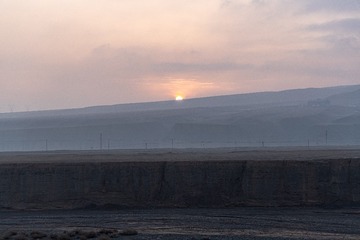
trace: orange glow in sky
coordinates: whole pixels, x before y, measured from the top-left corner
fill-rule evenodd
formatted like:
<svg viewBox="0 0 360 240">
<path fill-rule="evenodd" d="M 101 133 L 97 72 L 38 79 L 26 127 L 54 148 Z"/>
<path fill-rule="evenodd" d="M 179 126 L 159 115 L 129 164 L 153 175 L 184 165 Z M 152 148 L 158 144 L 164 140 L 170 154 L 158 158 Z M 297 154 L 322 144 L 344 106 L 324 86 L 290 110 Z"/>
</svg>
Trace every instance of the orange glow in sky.
<svg viewBox="0 0 360 240">
<path fill-rule="evenodd" d="M 356 0 L 317 1 L 313 0 L 295 1 L 280 0 L 266 1 L 236 0 L 136 0 L 107 1 L 99 0 L 62 0 L 0 1 L 0 41 L 0 112 L 69 108 L 99 105 L 168 100 L 178 96 L 188 99 L 207 96 L 300 88 L 358 84 L 360 73 L 359 64 L 360 35 L 358 27 L 360 22 L 360 2 Z"/>
</svg>

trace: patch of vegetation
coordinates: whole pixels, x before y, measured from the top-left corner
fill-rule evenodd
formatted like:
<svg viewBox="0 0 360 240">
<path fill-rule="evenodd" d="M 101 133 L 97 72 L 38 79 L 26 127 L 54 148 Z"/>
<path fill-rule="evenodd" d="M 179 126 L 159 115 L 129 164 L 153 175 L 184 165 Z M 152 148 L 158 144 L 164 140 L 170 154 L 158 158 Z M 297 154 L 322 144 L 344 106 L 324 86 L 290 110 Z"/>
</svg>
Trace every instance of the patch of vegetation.
<svg viewBox="0 0 360 240">
<path fill-rule="evenodd" d="M 121 230 L 120 235 L 127 236 L 137 235 L 138 233 L 136 230 L 132 229 L 126 229 L 122 231 Z"/>
<path fill-rule="evenodd" d="M 39 231 L 23 232 L 9 231 L 5 232 L 0 235 L 0 240 L 48 240 L 46 239 L 55 240 L 87 240 L 91 239 L 104 240 L 110 240 L 116 238 L 120 236 L 130 236 L 139 234 L 135 229 L 126 229 L 121 231 L 114 229 L 108 229 L 102 228 L 104 229 L 96 230 L 86 231 L 78 229 L 71 231 L 65 231 L 61 233 L 51 233 L 51 234 Z"/>
<path fill-rule="evenodd" d="M 11 238 L 13 236 L 17 235 L 17 232 L 15 231 L 6 231 L 8 232 L 4 232 L 1 236 L 1 240 L 2 239 L 6 240 Z"/>
<path fill-rule="evenodd" d="M 30 237 L 33 239 L 42 239 L 48 236 L 47 235 L 47 234 L 37 231 L 33 231 L 30 233 Z"/>
</svg>

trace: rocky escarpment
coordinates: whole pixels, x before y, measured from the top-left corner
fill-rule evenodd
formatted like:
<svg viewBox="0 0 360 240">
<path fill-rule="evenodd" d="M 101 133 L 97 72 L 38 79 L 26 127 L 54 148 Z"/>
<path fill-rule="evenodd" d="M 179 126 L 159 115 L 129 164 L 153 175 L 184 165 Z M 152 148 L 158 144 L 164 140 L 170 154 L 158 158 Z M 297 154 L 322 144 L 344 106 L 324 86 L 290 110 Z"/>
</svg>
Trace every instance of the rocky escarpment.
<svg viewBox="0 0 360 240">
<path fill-rule="evenodd" d="M 61 209 L 84 208 L 91 206 L 146 207 L 213 207 L 246 206 L 329 206 L 360 205 L 360 161 L 355 159 L 341 159 L 343 160 L 273 161 L 258 161 L 250 160 L 228 161 L 178 161 L 128 162 L 34 163 L 0 164 L 0 207 L 14 209 Z"/>
</svg>

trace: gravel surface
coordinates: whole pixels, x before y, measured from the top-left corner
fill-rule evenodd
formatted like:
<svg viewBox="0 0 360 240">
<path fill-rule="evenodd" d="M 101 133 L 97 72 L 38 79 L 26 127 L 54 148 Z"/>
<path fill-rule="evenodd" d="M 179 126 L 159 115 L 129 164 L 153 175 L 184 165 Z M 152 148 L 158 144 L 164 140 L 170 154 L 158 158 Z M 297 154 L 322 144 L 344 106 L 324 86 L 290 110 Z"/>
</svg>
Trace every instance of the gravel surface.
<svg viewBox="0 0 360 240">
<path fill-rule="evenodd" d="M 2 239 L 21 239 L 21 236 L 27 236 L 27 239 L 50 239 L 56 235 L 60 236 L 66 234 L 71 235 L 71 232 L 80 232 L 84 233 L 93 232 L 97 233 L 93 239 L 123 239 L 146 240 L 150 239 L 191 240 L 244 239 L 274 239 L 281 240 L 290 239 L 294 240 L 303 239 L 360 239 L 360 209 L 356 208 L 346 209 L 294 208 L 238 208 L 236 209 L 170 209 L 132 210 L 92 210 L 15 212 L 11 211 L 0 212 L 0 230 Z M 30 237 L 34 231 L 43 234 L 47 237 L 39 238 Z M 99 233 L 105 230 L 118 233 L 107 236 Z M 79 235 L 73 234 L 69 239 L 84 239 Z M 122 234 L 126 231 L 133 231 L 133 234 Z M 6 236 L 10 233 L 17 233 L 12 236 Z"/>
</svg>

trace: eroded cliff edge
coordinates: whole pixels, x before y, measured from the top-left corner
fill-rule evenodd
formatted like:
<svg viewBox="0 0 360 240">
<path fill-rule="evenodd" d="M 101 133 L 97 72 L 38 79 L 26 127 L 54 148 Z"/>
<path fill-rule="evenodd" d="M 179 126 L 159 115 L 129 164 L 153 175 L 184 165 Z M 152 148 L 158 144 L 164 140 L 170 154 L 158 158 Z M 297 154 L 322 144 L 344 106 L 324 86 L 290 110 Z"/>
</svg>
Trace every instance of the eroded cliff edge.
<svg viewBox="0 0 360 240">
<path fill-rule="evenodd" d="M 302 160 L 298 161 L 288 160 L 244 160 L 162 161 L 79 162 L 33 163 L 6 163 L 0 164 L 0 209 L 62 209 L 85 208 L 91 206 L 146 207 L 213 207 L 258 206 L 360 206 L 360 160 L 352 158 L 340 159 Z"/>
</svg>

